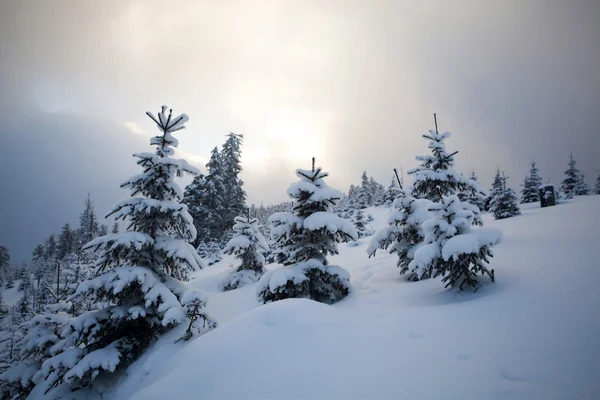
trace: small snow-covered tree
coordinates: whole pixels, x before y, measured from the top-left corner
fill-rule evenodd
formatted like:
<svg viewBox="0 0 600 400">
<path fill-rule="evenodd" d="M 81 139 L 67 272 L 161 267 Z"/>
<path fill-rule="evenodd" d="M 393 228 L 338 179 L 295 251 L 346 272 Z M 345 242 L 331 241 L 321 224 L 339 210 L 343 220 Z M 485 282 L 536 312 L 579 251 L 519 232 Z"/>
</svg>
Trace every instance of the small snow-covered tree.
<svg viewBox="0 0 600 400">
<path fill-rule="evenodd" d="M 213 265 L 221 261 L 222 257 L 222 250 L 219 244 L 216 240 L 212 240 L 200 243 L 196 249 L 198 254 L 206 263 L 209 266 Z"/>
<path fill-rule="evenodd" d="M 600 172 L 597 178 L 594 190 L 595 194 L 600 194 Z"/>
<path fill-rule="evenodd" d="M 264 268 L 265 262 L 264 253 L 268 252 L 269 247 L 264 237 L 260 232 L 259 226 L 257 218 L 251 218 L 249 215 L 245 217 L 240 216 L 235 217 L 234 234 L 233 238 L 228 242 L 224 250 L 225 254 L 235 255 L 241 262 L 234 272 L 225 278 L 221 284 L 223 291 L 232 290 L 245 285 L 257 282 L 262 277 L 265 272 Z"/>
<path fill-rule="evenodd" d="M 351 216 L 351 220 L 357 232 L 358 238 L 361 238 L 369 236 L 373 234 L 373 230 L 368 223 L 374 219 L 369 214 L 365 213 L 363 209 L 357 209 Z"/>
<path fill-rule="evenodd" d="M 397 180 L 395 176 L 393 176 L 390 184 L 384 194 L 383 199 L 383 204 L 386 206 L 391 207 L 395 199 L 400 195 L 401 191 L 401 190 L 397 182 Z"/>
<path fill-rule="evenodd" d="M 497 168 L 492 183 L 491 189 L 488 195 L 485 200 L 484 207 L 485 211 L 490 211 L 491 205 L 492 200 L 498 195 L 502 192 L 503 188 L 501 173 L 499 168 Z"/>
<path fill-rule="evenodd" d="M 495 195 L 490 204 L 490 212 L 494 215 L 495 219 L 502 219 L 507 218 L 521 214 L 518 204 L 518 200 L 514 191 L 506 185 L 508 177 L 503 173 L 501 178 L 502 186 L 501 191 Z"/>
<path fill-rule="evenodd" d="M 461 175 L 454 170 L 455 163 L 454 158 L 458 151 L 450 153 L 446 151 L 446 146 L 445 142 L 451 135 L 450 131 L 440 134 L 435 130 L 430 130 L 428 135 L 423 135 L 423 138 L 430 140 L 428 147 L 432 150 L 432 155 L 417 156 L 416 158 L 420 163 L 419 167 L 408 171 L 408 175 L 413 175 L 414 179 L 413 186 L 413 196 L 417 198 L 423 198 L 438 202 L 442 200 L 440 196 L 445 196 L 462 193 L 465 195 L 474 195 L 478 193 L 485 196 L 485 193 L 476 182 Z"/>
<path fill-rule="evenodd" d="M 425 235 L 424 242 L 414 253 L 413 259 L 409 265 L 409 269 L 420 277 L 425 276 L 435 277 L 442 276 L 445 287 L 462 289 L 469 287 L 476 291 L 479 285 L 477 274 L 488 275 L 494 282 L 494 272 L 486 267 L 492 254 L 491 247 L 500 242 L 502 236 L 499 230 L 481 228 L 473 230 L 472 225 L 482 225 L 478 208 L 466 202 L 461 202 L 456 195 L 446 196 L 441 195 L 441 201 L 430 205 L 429 209 L 434 216 L 422 224 L 423 231 Z"/>
<path fill-rule="evenodd" d="M 119 233 L 119 223 L 115 221 L 112 226 L 111 233 L 114 234 Z"/>
<path fill-rule="evenodd" d="M 11 352 L 10 367 L 0 375 L 0 394 L 5 398 L 25 398 L 39 381 L 42 374 L 43 363 L 55 354 L 55 346 L 59 346 L 63 341 L 60 334 L 70 319 L 65 311 L 70 307 L 70 303 L 61 303 L 55 306 L 47 306 L 44 312 L 21 324 L 16 324 L 13 320 L 13 340 Z M 40 394 L 44 393 L 49 388 L 45 387 Z M 18 310 L 15 309 L 14 315 L 18 315 Z"/>
<path fill-rule="evenodd" d="M 361 185 L 358 187 L 355 199 L 355 204 L 357 209 L 363 209 L 368 207 L 373 204 L 373 195 L 371 190 L 371 186 L 366 171 L 364 171 L 361 177 Z"/>
<path fill-rule="evenodd" d="M 580 171 L 577 183 L 574 189 L 574 194 L 579 196 L 584 195 L 589 195 L 590 191 L 589 187 L 585 181 L 585 175 L 584 173 Z"/>
<path fill-rule="evenodd" d="M 535 161 L 532 161 L 530 171 L 528 176 L 526 176 L 523 184 L 523 188 L 521 192 L 521 203 L 531 203 L 540 201 L 538 190 L 543 181 L 539 174 L 539 170 L 536 166 Z"/>
<path fill-rule="evenodd" d="M 132 362 L 160 336 L 177 325 L 188 322 L 185 338 L 212 328 L 216 325 L 201 312 L 206 302 L 204 294 L 196 289 L 191 289 L 179 280 L 187 278 L 189 272 L 201 268 L 202 262 L 189 242 L 195 238 L 196 231 L 186 206 L 179 203 L 184 195 L 173 179 L 186 173 L 195 174 L 199 172 L 184 161 L 171 158 L 178 143 L 172 133 L 184 128 L 188 117 L 184 114 L 174 117 L 164 105 L 157 117 L 147 112 L 162 133 L 151 139 L 151 144 L 157 147 L 155 153 L 140 153 L 135 155 L 144 172 L 123 182 L 120 187 L 129 188 L 132 197 L 117 203 L 109 214 L 128 223 L 125 232 L 98 237 L 87 244 L 85 248 L 100 254 L 96 264 L 98 276 L 79 285 L 76 292 L 68 301 L 91 297 L 104 306 L 100 309 L 86 312 L 71 320 L 61 332 L 59 342 L 52 346 L 51 357 L 44 361 L 35 380 L 49 389 L 64 382 L 74 388 L 88 386 L 101 374 L 116 372 Z"/>
<path fill-rule="evenodd" d="M 485 202 L 486 196 L 480 189 L 476 191 L 469 191 L 466 196 L 465 199 L 467 202 L 478 207 L 482 212 L 485 207 Z M 468 178 L 474 182 L 478 182 L 480 180 L 474 170 L 470 174 Z"/>
<path fill-rule="evenodd" d="M 574 159 L 571 153 L 568 165 L 570 167 L 564 171 L 565 177 L 560 186 L 560 190 L 568 196 L 566 197 L 571 197 L 576 194 L 575 191 L 580 181 L 580 170 L 576 168 L 577 161 Z"/>
<path fill-rule="evenodd" d="M 428 209 L 432 202 L 426 199 L 415 199 L 411 194 L 412 188 L 405 189 L 400 189 L 400 195 L 397 197 L 392 206 L 392 212 L 388 218 L 388 225 L 375 233 L 367 250 L 369 257 L 375 256 L 378 249 L 388 250 L 390 254 L 394 253 L 398 255 L 398 260 L 397 265 L 400 269 L 400 274 L 408 274 L 408 280 L 413 281 L 418 280 L 418 276 L 410 272 L 409 265 L 413 258 L 415 252 L 424 240 L 425 235 L 421 225 L 431 217 L 430 213 Z"/>
<path fill-rule="evenodd" d="M 329 175 L 318 168 L 314 168 L 314 158 L 312 170 L 296 169 L 296 174 L 300 180 L 289 187 L 288 194 L 294 201 L 293 212 L 274 213 L 270 218 L 272 226 L 271 235 L 276 247 L 275 251 L 278 261 L 287 267 L 265 274 L 258 283 L 257 292 L 259 299 L 265 303 L 290 298 L 301 297 L 332 304 L 349 294 L 349 275 L 347 271 L 337 266 L 329 265 L 326 255 L 338 253 L 337 243 L 357 240 L 357 234 L 351 223 L 334 214 L 331 209 L 341 197 L 342 193 L 327 186 L 323 179 Z"/>
</svg>

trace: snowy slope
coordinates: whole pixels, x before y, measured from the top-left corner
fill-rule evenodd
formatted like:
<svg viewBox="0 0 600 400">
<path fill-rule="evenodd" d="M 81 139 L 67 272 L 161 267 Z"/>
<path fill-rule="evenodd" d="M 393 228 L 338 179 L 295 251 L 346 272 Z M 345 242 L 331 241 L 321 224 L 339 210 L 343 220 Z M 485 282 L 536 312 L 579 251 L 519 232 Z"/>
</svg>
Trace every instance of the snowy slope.
<svg viewBox="0 0 600 400">
<path fill-rule="evenodd" d="M 166 337 L 130 368 L 126 380 L 104 397 L 119 399 L 384 399 L 600 399 L 600 246 L 598 240 L 600 236 L 600 196 L 586 196 L 555 207 L 543 209 L 528 205 L 521 216 L 499 221 L 486 217 L 486 225 L 498 227 L 504 231 L 504 242 L 496 247 L 492 267 L 496 270 L 497 284 L 486 285 L 478 294 L 455 294 L 445 291 L 438 279 L 414 283 L 403 282 L 395 265 L 396 258 L 382 252 L 368 260 L 365 250 L 370 238 L 363 239 L 358 246 L 340 245 L 341 253 L 329 261 L 350 271 L 354 290 L 347 298 L 333 306 L 298 299 L 282 301 L 262 306 L 255 300 L 255 285 L 224 293 L 216 291 L 220 280 L 232 270 L 227 266 L 235 262 L 229 257 L 198 273 L 193 285 L 207 291 L 210 299 L 209 312 L 220 323 L 218 328 L 191 342 L 174 344 L 172 338 Z M 384 224 L 389 209 L 370 209 L 376 229 Z"/>
</svg>

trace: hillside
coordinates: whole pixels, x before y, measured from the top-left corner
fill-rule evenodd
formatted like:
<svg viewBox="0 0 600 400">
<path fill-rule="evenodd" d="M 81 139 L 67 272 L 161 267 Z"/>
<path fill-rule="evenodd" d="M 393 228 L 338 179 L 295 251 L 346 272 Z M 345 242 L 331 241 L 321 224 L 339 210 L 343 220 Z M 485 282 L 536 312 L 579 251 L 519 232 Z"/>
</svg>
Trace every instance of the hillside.
<svg viewBox="0 0 600 400">
<path fill-rule="evenodd" d="M 255 300 L 255 286 L 224 293 L 218 292 L 217 284 L 229 271 L 230 258 L 199 272 L 191 284 L 206 291 L 210 297 L 209 312 L 219 323 L 219 328 L 186 344 L 173 344 L 173 335 L 165 337 L 129 369 L 127 379 L 104 397 L 119 399 L 366 399 L 599 399 L 600 335 L 600 269 L 599 222 L 600 196 L 585 196 L 553 208 L 525 208 L 522 216 L 500 221 L 485 217 L 486 225 L 503 229 L 505 239 L 496 249 L 492 265 L 496 272 L 497 283 L 485 285 L 477 294 L 456 294 L 446 291 L 437 279 L 415 283 L 404 282 L 398 274 L 394 258 L 383 252 L 369 259 L 365 252 L 369 238 L 363 239 L 355 246 L 344 244 L 331 262 L 349 270 L 354 288 L 350 296 L 333 306 L 300 299 L 282 301 L 262 306 Z M 370 209 L 376 228 L 385 223 L 388 208 Z"/>
</svg>

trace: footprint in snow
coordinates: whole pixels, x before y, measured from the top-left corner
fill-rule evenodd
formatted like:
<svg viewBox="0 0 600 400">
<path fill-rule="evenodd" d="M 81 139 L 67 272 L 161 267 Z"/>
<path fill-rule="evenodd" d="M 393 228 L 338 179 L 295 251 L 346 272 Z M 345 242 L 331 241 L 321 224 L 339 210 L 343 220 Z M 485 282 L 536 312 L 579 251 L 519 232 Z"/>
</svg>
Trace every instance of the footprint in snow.
<svg viewBox="0 0 600 400">
<path fill-rule="evenodd" d="M 505 370 L 500 373 L 500 376 L 506 380 L 513 382 L 523 382 L 529 380 L 529 377 L 525 376 L 524 374 L 520 374 L 516 372 L 507 370 Z"/>
</svg>

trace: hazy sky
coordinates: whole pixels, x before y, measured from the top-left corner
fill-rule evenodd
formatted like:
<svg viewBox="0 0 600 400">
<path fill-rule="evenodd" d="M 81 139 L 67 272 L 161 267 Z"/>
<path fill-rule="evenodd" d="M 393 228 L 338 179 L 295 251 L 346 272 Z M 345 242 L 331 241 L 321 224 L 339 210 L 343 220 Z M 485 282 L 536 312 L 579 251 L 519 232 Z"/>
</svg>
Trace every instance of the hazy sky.
<svg viewBox="0 0 600 400">
<path fill-rule="evenodd" d="M 118 183 L 138 171 L 131 153 L 150 149 L 148 139 L 154 128 L 144 111 L 157 111 L 162 103 L 189 115 L 188 129 L 179 134 L 180 146 L 177 154 L 202 167 L 212 147 L 222 144 L 228 131 L 244 134 L 243 176 L 250 203 L 286 201 L 285 190 L 294 179 L 294 169 L 309 166 L 312 155 L 330 175 L 329 184 L 345 191 L 365 170 L 387 186 L 394 167 L 413 168 L 415 155 L 427 153 L 427 144 L 420 136 L 433 126 L 432 112 L 438 112 L 440 129 L 453 132 L 447 148 L 459 150 L 456 167 L 465 174 L 475 169 L 487 186 L 497 165 L 513 178 L 511 184 L 517 190 L 534 157 L 544 179 L 559 183 L 571 151 L 592 184 L 598 175 L 600 143 L 596 130 L 600 123 L 600 2 L 596 1 L 325 1 L 110 1 L 0 0 L 0 99 L 1 171 L 0 244 L 8 245 L 16 259 L 24 259 L 39 242 L 68 222 L 76 225 L 87 191 L 91 192 L 100 216 L 105 214 L 114 202 L 127 196 Z"/>
</svg>

